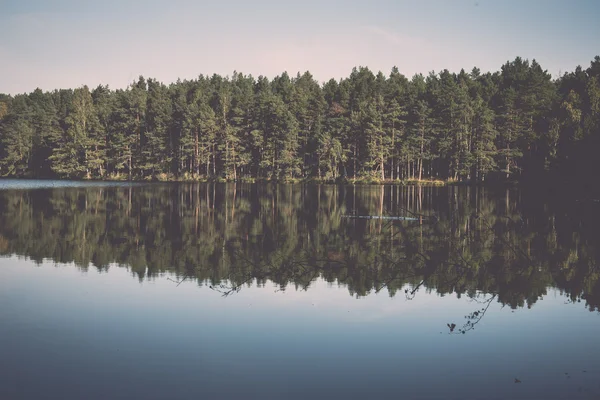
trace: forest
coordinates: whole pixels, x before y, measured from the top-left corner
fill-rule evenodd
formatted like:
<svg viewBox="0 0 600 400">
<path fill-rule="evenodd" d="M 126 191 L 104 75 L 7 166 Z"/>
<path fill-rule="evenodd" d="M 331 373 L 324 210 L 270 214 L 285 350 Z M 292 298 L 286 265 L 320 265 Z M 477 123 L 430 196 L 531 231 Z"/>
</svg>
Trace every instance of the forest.
<svg viewBox="0 0 600 400">
<path fill-rule="evenodd" d="M 183 180 L 244 181 L 267 180 L 285 181 L 308 180 L 332 182 L 339 181 L 398 182 L 421 181 L 464 182 L 502 181 L 567 182 L 589 185 L 598 166 L 597 154 L 600 149 L 600 56 L 596 56 L 587 69 L 580 67 L 555 79 L 534 60 L 516 59 L 501 66 L 500 71 L 482 73 L 478 68 L 453 74 L 447 70 L 407 78 L 394 67 L 388 77 L 364 67 L 354 68 L 348 78 L 318 83 L 309 72 L 292 77 L 285 73 L 272 79 L 235 73 L 231 77 L 203 76 L 166 85 L 154 79 L 141 77 L 127 88 L 112 90 L 106 86 L 59 89 L 47 93 L 39 89 L 27 94 L 0 95 L 0 177 L 123 180 Z"/>
</svg>

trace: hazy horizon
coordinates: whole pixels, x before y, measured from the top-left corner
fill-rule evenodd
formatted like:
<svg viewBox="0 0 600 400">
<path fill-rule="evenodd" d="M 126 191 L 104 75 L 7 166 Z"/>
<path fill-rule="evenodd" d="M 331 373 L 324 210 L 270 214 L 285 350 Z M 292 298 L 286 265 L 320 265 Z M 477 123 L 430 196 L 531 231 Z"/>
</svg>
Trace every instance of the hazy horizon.
<svg viewBox="0 0 600 400">
<path fill-rule="evenodd" d="M 600 28 L 594 19 L 600 9 L 600 4 L 590 0 L 578 0 L 568 3 L 555 0 L 521 3 L 517 1 L 463 0 L 452 2 L 432 0 L 415 3 L 407 1 L 377 0 L 368 5 L 355 1 L 330 1 L 325 4 L 312 0 L 303 3 L 265 0 L 248 3 L 238 0 L 218 3 L 181 0 L 164 1 L 118 0 L 83 4 L 74 0 L 7 0 L 0 3 L 0 56 L 5 62 L 0 65 L 0 93 L 14 94 L 32 91 L 38 87 L 44 90 L 87 86 L 108 85 L 114 89 L 126 87 L 140 75 L 154 78 L 166 83 L 212 74 L 231 75 L 233 71 L 272 78 L 286 71 L 292 76 L 309 70 L 319 82 L 347 77 L 354 67 L 362 66 L 388 74 L 395 65 L 405 76 L 447 69 L 454 72 L 479 67 L 483 72 L 499 70 L 502 64 L 518 56 L 530 60 L 535 59 L 555 77 L 580 65 L 585 68 L 598 52 L 595 39 L 600 36 Z"/>
</svg>

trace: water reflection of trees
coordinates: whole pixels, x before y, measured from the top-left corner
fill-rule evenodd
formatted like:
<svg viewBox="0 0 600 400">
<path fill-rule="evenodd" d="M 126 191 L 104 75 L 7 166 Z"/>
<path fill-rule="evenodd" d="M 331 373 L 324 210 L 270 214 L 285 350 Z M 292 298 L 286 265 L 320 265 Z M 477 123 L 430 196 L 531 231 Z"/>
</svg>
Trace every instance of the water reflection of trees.
<svg viewBox="0 0 600 400">
<path fill-rule="evenodd" d="M 547 287 L 557 287 L 573 302 L 583 301 L 593 311 L 600 306 L 599 270 L 596 264 L 598 244 L 597 211 L 593 203 L 570 209 L 564 203 L 548 204 L 544 199 L 511 191 L 494 192 L 481 188 L 347 187 L 341 186 L 229 185 L 158 185 L 135 187 L 0 191 L 0 254 L 25 255 L 38 262 L 48 259 L 63 263 L 73 262 L 84 270 L 92 265 L 103 271 L 114 263 L 128 268 L 140 279 L 151 279 L 163 272 L 172 272 L 180 279 L 194 279 L 226 294 L 238 291 L 246 285 L 274 282 L 284 289 L 290 285 L 307 289 L 317 277 L 347 286 L 353 296 L 363 296 L 386 290 L 391 297 L 400 293 L 410 299 L 423 290 L 476 298 L 485 295 L 513 308 L 531 306 L 546 293 Z M 407 215 L 407 211 L 424 216 L 420 221 L 348 219 L 342 215 Z"/>
</svg>

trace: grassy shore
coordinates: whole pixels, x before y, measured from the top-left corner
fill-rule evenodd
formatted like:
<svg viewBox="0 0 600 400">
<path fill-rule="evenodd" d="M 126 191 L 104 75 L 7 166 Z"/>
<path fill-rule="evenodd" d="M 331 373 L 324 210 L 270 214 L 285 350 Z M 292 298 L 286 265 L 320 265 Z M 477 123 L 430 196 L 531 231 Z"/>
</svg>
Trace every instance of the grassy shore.
<svg viewBox="0 0 600 400">
<path fill-rule="evenodd" d="M 243 177 L 237 179 L 236 182 L 249 183 L 274 183 L 297 184 L 305 183 L 318 184 L 338 184 L 361 185 L 393 185 L 416 186 L 433 186 L 438 187 L 452 185 L 462 184 L 462 182 L 451 180 L 435 180 L 429 179 L 423 180 L 413 179 L 403 180 L 395 179 L 393 180 L 389 179 L 383 180 L 372 177 L 340 178 L 335 180 L 329 179 L 312 177 L 308 178 L 293 178 L 277 179 L 261 178 Z M 219 183 L 233 182 L 234 180 L 217 177 L 217 178 L 200 175 L 184 174 L 180 176 L 161 174 L 152 177 L 136 178 L 131 179 L 125 174 L 113 174 L 98 180 L 107 181 L 122 181 L 149 182 L 177 182 L 200 183 L 214 182 Z"/>
</svg>

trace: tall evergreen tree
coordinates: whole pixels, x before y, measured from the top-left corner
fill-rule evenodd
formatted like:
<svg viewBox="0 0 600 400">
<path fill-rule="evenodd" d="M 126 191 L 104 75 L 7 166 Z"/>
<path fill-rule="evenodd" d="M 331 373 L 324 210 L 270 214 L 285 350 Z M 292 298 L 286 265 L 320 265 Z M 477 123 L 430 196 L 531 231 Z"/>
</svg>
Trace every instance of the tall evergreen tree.
<svg viewBox="0 0 600 400">
<path fill-rule="evenodd" d="M 145 132 L 141 146 L 141 150 L 140 169 L 142 176 L 154 176 L 159 173 L 167 173 L 173 158 L 173 154 L 170 142 L 169 129 L 171 122 L 172 108 L 168 88 L 164 85 L 152 79 L 148 79 L 147 84 L 148 90 L 145 117 Z"/>
<path fill-rule="evenodd" d="M 49 158 L 52 162 L 52 170 L 60 176 L 67 177 L 90 178 L 94 176 L 103 176 L 106 168 L 104 164 L 105 162 L 104 144 L 101 139 L 100 124 L 93 102 L 92 96 L 87 86 L 74 90 L 71 106 L 65 119 L 67 130 L 57 139 L 53 153 Z"/>
<path fill-rule="evenodd" d="M 18 177 L 27 177 L 31 175 L 30 164 L 32 155 L 34 150 L 33 146 L 34 138 L 34 129 L 30 121 L 31 111 L 29 106 L 27 97 L 23 95 L 19 95 L 14 98 L 10 104 L 10 107 L 5 107 L 9 110 L 4 112 L 5 114 L 1 121 L 0 130 L 0 135 L 2 155 L 0 162 L 0 170 L 3 176 Z"/>
</svg>

